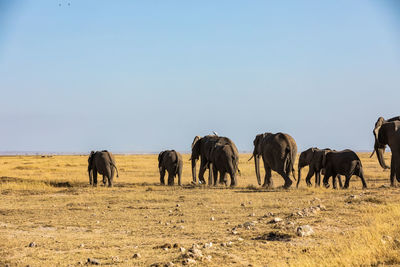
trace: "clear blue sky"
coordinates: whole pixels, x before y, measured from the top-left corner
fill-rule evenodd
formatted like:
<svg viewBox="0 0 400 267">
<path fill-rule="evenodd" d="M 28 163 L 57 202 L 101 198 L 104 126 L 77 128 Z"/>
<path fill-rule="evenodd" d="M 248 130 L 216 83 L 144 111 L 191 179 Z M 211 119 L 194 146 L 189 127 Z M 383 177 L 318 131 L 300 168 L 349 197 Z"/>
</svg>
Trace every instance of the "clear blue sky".
<svg viewBox="0 0 400 267">
<path fill-rule="evenodd" d="M 172 148 L 187 152 L 195 135 L 205 135 L 215 131 L 232 139 L 240 150 L 252 150 L 254 135 L 264 132 L 286 132 L 294 137 L 300 151 L 312 146 L 340 149 L 371 150 L 373 145 L 372 128 L 378 116 L 390 117 L 400 115 L 400 4 L 396 1 L 341 0 L 337 1 L 113 1 L 87 0 L 11 1 L 0 0 L 0 151 L 43 151 L 84 152 L 102 148 L 123 152 L 131 151 L 151 152 Z"/>
</svg>

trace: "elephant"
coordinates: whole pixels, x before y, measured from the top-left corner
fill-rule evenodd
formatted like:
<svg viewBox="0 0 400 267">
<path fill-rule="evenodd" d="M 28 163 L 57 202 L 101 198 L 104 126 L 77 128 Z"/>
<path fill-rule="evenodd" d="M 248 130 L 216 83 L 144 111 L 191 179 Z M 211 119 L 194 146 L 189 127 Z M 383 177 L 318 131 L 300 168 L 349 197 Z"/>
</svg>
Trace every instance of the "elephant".
<svg viewBox="0 0 400 267">
<path fill-rule="evenodd" d="M 114 167 L 119 178 L 119 176 L 114 157 L 111 152 L 105 150 L 102 151 L 91 151 L 88 160 L 88 165 L 89 181 L 92 186 L 97 186 L 97 173 L 103 175 L 103 184 L 106 185 L 106 177 L 108 180 L 108 186 L 111 187 L 113 186 Z M 93 176 L 93 183 L 92 180 L 92 174 Z"/>
<path fill-rule="evenodd" d="M 326 154 L 323 160 L 323 165 L 325 168 L 325 173 L 323 181 L 325 187 L 329 189 L 329 178 L 332 176 L 334 180 L 337 175 L 344 175 L 346 178 L 345 183 L 343 188 L 347 189 L 349 187 L 349 183 L 351 176 L 355 175 L 359 177 L 362 181 L 363 189 L 368 188 L 364 176 L 363 169 L 361 161 L 355 152 L 349 149 L 339 151 L 333 151 L 326 153 Z M 334 181 L 334 189 L 336 183 Z"/>
<path fill-rule="evenodd" d="M 320 186 L 321 179 L 320 176 L 322 171 L 324 171 L 323 160 L 326 154 L 332 151 L 330 148 L 320 149 L 313 147 L 302 152 L 299 157 L 298 166 L 298 179 L 296 185 L 297 189 L 301 179 L 301 169 L 306 166 L 309 166 L 308 175 L 307 173 L 306 180 L 307 186 L 312 186 L 310 181 L 312 176 L 315 175 L 315 187 Z M 340 187 L 342 187 L 342 182 L 340 176 L 338 176 Z M 337 186 L 334 184 L 334 189 Z M 336 179 L 334 179 L 334 183 L 336 182 Z"/>
<path fill-rule="evenodd" d="M 163 186 L 165 184 L 164 179 L 166 169 L 168 172 L 168 185 L 170 186 L 174 185 L 174 180 L 175 176 L 178 176 L 178 185 L 181 186 L 181 179 L 183 166 L 183 162 L 182 157 L 180 153 L 174 150 L 166 150 L 159 153 L 158 160 L 159 164 L 158 164 L 160 175 L 160 182 Z"/>
<path fill-rule="evenodd" d="M 230 176 L 231 180 L 230 186 L 233 187 L 237 185 L 236 172 L 240 172 L 239 168 L 238 170 L 239 155 L 235 149 L 230 145 L 226 144 L 222 144 L 217 142 L 211 150 L 210 154 L 209 177 L 209 185 L 212 185 L 213 179 L 214 177 L 214 185 L 217 185 L 217 177 L 219 172 L 220 178 L 219 184 L 225 184 L 228 182 L 224 179 L 227 172 Z"/>
<path fill-rule="evenodd" d="M 192 168 L 192 173 L 193 183 L 196 183 L 196 164 L 200 157 L 199 181 L 199 184 L 205 184 L 204 176 L 204 172 L 209 168 L 210 162 L 210 154 L 213 147 L 218 143 L 221 145 L 230 145 L 235 152 L 235 154 L 239 154 L 236 146 L 229 138 L 225 137 L 221 137 L 215 134 L 213 135 L 208 135 L 203 137 L 197 136 L 193 140 L 191 148 L 192 148 L 191 159 L 190 157 Z"/>
<path fill-rule="evenodd" d="M 394 182 L 395 176 L 398 182 L 400 182 L 400 121 L 396 120 L 384 122 L 380 124 L 379 119 L 374 130 L 375 141 L 374 148 L 376 152 L 379 163 L 383 169 L 389 168 L 386 164 L 383 156 L 386 146 L 389 145 L 392 153 L 391 159 L 390 174 L 390 180 L 391 186 L 395 186 Z"/>
<path fill-rule="evenodd" d="M 288 188 L 291 186 L 292 182 L 289 176 L 291 172 L 295 180 L 294 168 L 293 168 L 297 152 L 297 146 L 295 140 L 290 135 L 281 132 L 277 133 L 268 133 L 258 134 L 253 141 L 254 147 L 253 156 L 248 160 L 251 160 L 254 156 L 256 176 L 259 185 L 261 185 L 259 161 L 261 155 L 264 163 L 265 177 L 263 187 L 271 187 L 273 186 L 271 170 L 274 170 L 284 178 L 285 182 L 283 187 Z"/>
</svg>

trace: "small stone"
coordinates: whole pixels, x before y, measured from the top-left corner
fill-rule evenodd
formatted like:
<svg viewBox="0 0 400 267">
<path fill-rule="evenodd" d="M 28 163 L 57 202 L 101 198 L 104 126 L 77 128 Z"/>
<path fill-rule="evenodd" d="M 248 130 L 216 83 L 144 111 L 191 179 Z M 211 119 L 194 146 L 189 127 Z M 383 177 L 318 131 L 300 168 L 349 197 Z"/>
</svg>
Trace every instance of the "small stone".
<svg viewBox="0 0 400 267">
<path fill-rule="evenodd" d="M 241 203 L 241 206 L 244 207 L 245 207 L 245 203 Z"/>
<path fill-rule="evenodd" d="M 226 243 L 227 247 L 231 247 L 233 244 L 234 243 L 230 241 Z"/>
<path fill-rule="evenodd" d="M 183 253 L 187 251 L 186 250 L 184 247 L 180 247 L 179 250 L 182 254 Z"/>
<path fill-rule="evenodd" d="M 166 251 L 170 250 L 166 247 L 162 248 L 162 249 Z"/>
<path fill-rule="evenodd" d="M 164 249 L 165 248 L 169 249 L 173 247 L 172 246 L 170 243 L 166 243 L 162 245 L 159 247 Z"/>
<path fill-rule="evenodd" d="M 182 225 L 181 225 L 177 227 L 178 229 L 183 230 L 185 227 Z"/>
<path fill-rule="evenodd" d="M 248 204 L 251 205 L 252 203 L 252 201 L 249 201 Z"/>
<path fill-rule="evenodd" d="M 203 246 L 203 248 L 211 248 L 213 245 L 213 243 L 211 242 L 207 243 L 206 242 Z"/>
<path fill-rule="evenodd" d="M 81 248 L 83 248 L 85 245 L 83 243 L 78 246 Z"/>
<path fill-rule="evenodd" d="M 314 234 L 314 232 L 311 226 L 307 225 L 305 225 L 297 227 L 296 231 L 298 236 L 302 237 L 309 236 L 313 234 Z"/>
<path fill-rule="evenodd" d="M 322 211 L 326 211 L 326 209 L 325 205 L 319 204 L 317 207 Z"/>
<path fill-rule="evenodd" d="M 136 254 L 133 254 L 132 258 L 138 259 L 136 258 L 141 258 L 141 255 L 138 253 L 134 253 Z"/>
<path fill-rule="evenodd" d="M 170 210 L 167 212 L 171 213 L 174 211 Z"/>
<path fill-rule="evenodd" d="M 173 246 L 173 248 L 178 248 L 179 246 L 179 244 L 178 243 L 174 243 Z"/>
<path fill-rule="evenodd" d="M 276 217 L 271 221 L 274 223 L 278 223 L 283 221 L 281 218 L 277 217 Z"/>
<path fill-rule="evenodd" d="M 246 222 L 242 225 L 246 228 L 256 225 L 255 224 L 254 222 L 253 222 Z"/>
<path fill-rule="evenodd" d="M 119 262 L 119 257 L 117 256 L 113 257 L 112 256 L 112 261 L 115 262 Z"/>
<path fill-rule="evenodd" d="M 204 259 L 207 261 L 211 261 L 212 257 L 211 255 L 207 255 Z"/>
<path fill-rule="evenodd" d="M 87 260 L 87 264 L 98 265 L 100 265 L 100 261 L 97 260 L 92 258 L 93 259 L 89 258 Z"/>
<path fill-rule="evenodd" d="M 249 226 L 245 226 L 246 231 L 247 230 L 250 230 L 252 228 Z"/>
<path fill-rule="evenodd" d="M 242 241 L 244 241 L 244 239 L 240 237 L 237 239 L 237 240 L 241 242 Z"/>
<path fill-rule="evenodd" d="M 215 218 L 213 217 L 210 218 L 211 221 L 215 221 Z"/>
<path fill-rule="evenodd" d="M 38 245 L 34 242 L 30 242 L 32 243 L 29 243 L 28 247 L 35 247 Z"/>
<path fill-rule="evenodd" d="M 221 243 L 222 248 L 223 247 L 227 247 L 227 243 Z"/>
<path fill-rule="evenodd" d="M 252 213 L 248 216 L 251 217 L 255 217 L 257 215 L 254 213 Z"/>
<path fill-rule="evenodd" d="M 180 207 L 181 205 L 180 204 L 176 204 L 176 207 Z"/>
<path fill-rule="evenodd" d="M 168 267 L 176 265 L 172 262 L 167 262 L 165 265 L 165 267 Z"/>
<path fill-rule="evenodd" d="M 234 235 L 237 235 L 238 233 L 238 232 L 234 230 L 230 232 Z"/>
<path fill-rule="evenodd" d="M 97 224 L 99 224 L 101 222 L 97 220 L 96 223 Z"/>
</svg>

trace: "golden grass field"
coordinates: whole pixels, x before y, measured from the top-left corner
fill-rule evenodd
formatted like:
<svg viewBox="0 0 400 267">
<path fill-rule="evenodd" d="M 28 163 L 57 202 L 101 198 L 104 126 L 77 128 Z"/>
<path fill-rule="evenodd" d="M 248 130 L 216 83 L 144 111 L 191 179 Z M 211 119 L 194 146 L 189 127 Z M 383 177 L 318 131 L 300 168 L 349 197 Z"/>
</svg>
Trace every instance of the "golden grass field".
<svg viewBox="0 0 400 267">
<path fill-rule="evenodd" d="M 375 155 L 371 160 L 368 153 L 360 153 L 369 189 L 361 190 L 360 178 L 352 177 L 349 190 L 338 190 L 319 188 L 306 188 L 304 180 L 308 168 L 303 169 L 301 188 L 279 189 L 284 180 L 274 172 L 273 178 L 276 189 L 264 190 L 257 185 L 253 161 L 248 162 L 249 154 L 241 154 L 239 167 L 242 175 L 238 177 L 238 187 L 233 189 L 221 187 L 190 186 L 191 175 L 189 155 L 184 155 L 183 187 L 160 186 L 156 155 L 115 155 L 120 177 L 115 179 L 115 186 L 111 188 L 88 186 L 87 156 L 0 156 L 0 266 L 70 266 L 85 265 L 88 258 L 97 260 L 103 265 L 132 266 L 148 266 L 155 263 L 165 264 L 171 262 L 178 266 L 182 265 L 183 253 L 178 248 L 164 249 L 156 247 L 169 243 L 188 249 L 194 244 L 199 245 L 204 257 L 196 259 L 195 265 L 206 266 L 363 266 L 400 265 L 400 189 L 383 186 L 389 184 L 389 171 L 383 171 L 379 166 Z M 314 235 L 303 237 L 296 236 L 296 227 L 309 224 L 314 230 Z M 240 227 L 233 231 L 233 227 L 250 221 L 250 227 Z M 277 223 L 270 223 L 276 216 L 284 220 Z M 279 240 L 264 240 L 261 236 L 275 237 Z M 203 248 L 203 244 L 213 242 L 213 247 Z M 321 204 L 322 209 L 309 209 Z M 134 253 L 139 253 L 141 257 L 133 258 Z M 37 245 L 29 248 L 31 241 Z"/>
</svg>

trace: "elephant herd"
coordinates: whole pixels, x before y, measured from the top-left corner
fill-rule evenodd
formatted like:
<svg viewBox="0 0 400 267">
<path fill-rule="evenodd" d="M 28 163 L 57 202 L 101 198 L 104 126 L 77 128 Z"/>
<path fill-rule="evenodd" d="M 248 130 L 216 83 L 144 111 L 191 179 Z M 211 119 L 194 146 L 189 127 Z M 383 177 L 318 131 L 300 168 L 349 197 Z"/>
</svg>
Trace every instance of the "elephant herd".
<svg viewBox="0 0 400 267">
<path fill-rule="evenodd" d="M 229 174 L 231 187 L 237 186 L 237 176 L 240 172 L 238 164 L 239 160 L 239 153 L 237 147 L 231 139 L 214 134 L 201 137 L 196 135 L 191 146 L 191 153 L 192 183 L 197 184 L 196 169 L 197 163 L 200 159 L 198 178 L 198 184 L 206 184 L 204 173 L 209 169 L 208 185 L 227 184 L 227 175 Z M 328 148 L 322 149 L 312 147 L 302 152 L 299 157 L 298 164 L 298 178 L 296 188 L 299 184 L 301 179 L 301 169 L 308 166 L 309 170 L 305 179 L 308 186 L 311 186 L 311 178 L 315 175 L 315 186 L 320 186 L 321 174 L 324 174 L 323 185 L 328 188 L 331 176 L 333 188 L 337 188 L 337 179 L 340 187 L 348 188 L 351 176 L 356 175 L 361 179 L 363 188 L 367 187 L 363 171 L 361 160 L 354 151 L 348 149 L 340 151 L 336 151 Z M 277 172 L 284 180 L 283 188 L 289 188 L 292 184 L 291 175 L 296 181 L 294 166 L 297 153 L 297 146 L 295 140 L 290 135 L 283 133 L 265 133 L 256 135 L 253 142 L 254 146 L 253 153 L 249 161 L 254 158 L 256 177 L 259 185 L 261 185 L 260 168 L 260 156 L 264 165 L 265 174 L 263 187 L 272 188 L 273 184 L 271 171 Z M 375 140 L 374 149 L 370 157 L 376 152 L 380 166 L 385 169 L 391 168 L 390 177 L 391 186 L 394 186 L 394 177 L 400 183 L 400 116 L 386 120 L 380 117 L 375 124 L 373 132 Z M 119 174 L 112 152 L 104 151 L 91 152 L 88 161 L 89 183 L 97 186 L 97 173 L 103 175 L 103 184 L 105 185 L 108 179 L 108 186 L 112 186 L 113 182 L 114 170 Z M 161 151 L 158 157 L 158 165 L 160 176 L 160 183 L 165 184 L 164 178 L 167 170 L 168 173 L 168 185 L 174 185 L 174 178 L 178 175 L 178 184 L 181 185 L 183 162 L 181 154 L 174 150 Z M 386 144 L 390 147 L 392 154 L 390 167 L 386 165 L 384 158 Z M 341 176 L 346 178 L 343 186 Z"/>
</svg>

